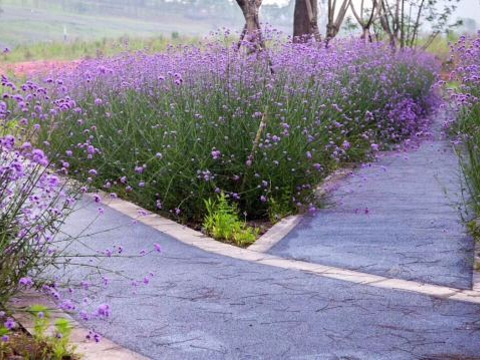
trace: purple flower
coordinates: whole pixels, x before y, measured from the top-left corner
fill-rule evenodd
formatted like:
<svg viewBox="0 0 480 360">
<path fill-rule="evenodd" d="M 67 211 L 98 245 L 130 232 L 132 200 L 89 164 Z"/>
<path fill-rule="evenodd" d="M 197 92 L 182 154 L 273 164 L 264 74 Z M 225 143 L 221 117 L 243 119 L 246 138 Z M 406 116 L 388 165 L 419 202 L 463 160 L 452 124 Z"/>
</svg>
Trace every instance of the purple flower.
<svg viewBox="0 0 480 360">
<path fill-rule="evenodd" d="M 94 340 L 97 343 L 101 341 L 101 335 L 95 332 L 90 330 L 88 334 L 86 335 L 86 339 L 90 340 Z"/>
<path fill-rule="evenodd" d="M 33 280 L 29 277 L 22 277 L 19 281 L 19 283 L 20 285 L 29 287 L 33 286 Z"/>
<path fill-rule="evenodd" d="M 45 166 L 48 164 L 48 160 L 44 152 L 40 149 L 34 149 L 32 153 L 32 157 L 33 161 L 34 161 L 44 166 Z"/>
<path fill-rule="evenodd" d="M 66 311 L 70 311 L 75 310 L 76 307 L 72 301 L 67 299 L 68 300 L 64 300 L 60 305 L 60 308 Z"/>
<path fill-rule="evenodd" d="M 110 316 L 111 314 L 110 306 L 107 304 L 101 304 L 98 308 L 96 312 L 96 314 L 100 317 L 101 317 L 105 318 Z"/>
<path fill-rule="evenodd" d="M 16 327 L 16 323 L 15 322 L 12 318 L 8 318 L 6 322 L 4 324 L 5 328 L 8 328 L 6 329 L 11 330 L 15 328 Z"/>
<path fill-rule="evenodd" d="M 155 243 L 154 246 L 155 251 L 160 252 L 158 253 L 162 252 L 162 249 L 160 245 L 161 244 Z"/>
<path fill-rule="evenodd" d="M 215 160 L 220 159 L 221 157 L 221 152 L 218 150 L 213 150 L 211 153 L 212 158 Z"/>
</svg>

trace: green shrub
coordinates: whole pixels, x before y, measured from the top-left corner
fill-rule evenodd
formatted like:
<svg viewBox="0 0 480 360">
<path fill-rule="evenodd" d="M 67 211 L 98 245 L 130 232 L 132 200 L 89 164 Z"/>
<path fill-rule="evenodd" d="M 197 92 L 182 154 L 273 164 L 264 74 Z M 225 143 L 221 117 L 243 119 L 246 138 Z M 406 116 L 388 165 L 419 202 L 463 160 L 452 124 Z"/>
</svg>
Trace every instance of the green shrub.
<svg viewBox="0 0 480 360">
<path fill-rule="evenodd" d="M 204 230 L 210 235 L 217 239 L 232 242 L 239 246 L 247 246 L 253 243 L 259 234 L 258 229 L 247 226 L 245 222 L 240 220 L 237 207 L 229 203 L 224 193 L 223 193 L 215 200 L 209 199 L 205 201 L 207 213 L 203 223 Z"/>
</svg>

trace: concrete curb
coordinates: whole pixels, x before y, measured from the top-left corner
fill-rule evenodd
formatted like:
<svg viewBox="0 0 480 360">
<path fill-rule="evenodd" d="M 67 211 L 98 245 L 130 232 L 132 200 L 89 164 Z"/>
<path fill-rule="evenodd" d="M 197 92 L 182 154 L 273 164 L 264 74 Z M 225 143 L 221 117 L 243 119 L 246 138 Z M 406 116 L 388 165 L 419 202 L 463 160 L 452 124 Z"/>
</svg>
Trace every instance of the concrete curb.
<svg viewBox="0 0 480 360">
<path fill-rule="evenodd" d="M 264 253 L 268 252 L 268 251 L 285 237 L 300 223 L 303 217 L 302 213 L 297 215 L 292 215 L 285 218 L 276 223 L 264 234 L 251 245 L 248 248 L 249 250 Z M 337 170 L 325 178 L 324 182 L 317 188 L 315 193 L 318 198 L 324 197 L 335 188 L 335 186 L 340 180 L 352 174 L 353 168 L 351 167 L 346 167 Z"/>
<path fill-rule="evenodd" d="M 25 311 L 32 305 L 43 305 L 51 309 L 52 323 L 59 318 L 64 318 L 69 320 L 74 327 L 72 333 L 70 340 L 70 344 L 75 347 L 82 360 L 148 360 L 149 358 L 143 356 L 112 342 L 105 337 L 98 343 L 85 339 L 89 332 L 89 330 L 83 327 L 68 314 L 59 309 L 53 301 L 44 295 L 33 291 L 26 292 L 11 300 L 10 306 L 13 312 L 12 316 L 32 335 L 34 334 L 34 316 Z"/>
<path fill-rule="evenodd" d="M 269 250 L 286 236 L 292 230 L 299 224 L 303 217 L 302 215 L 293 215 L 285 218 L 281 220 L 277 223 L 272 226 L 267 232 L 258 239 L 253 244 L 248 247 L 248 250 L 265 253 Z"/>
<path fill-rule="evenodd" d="M 480 293 L 480 241 L 475 239 L 473 240 L 475 241 L 474 248 L 474 264 L 472 282 L 472 289 L 475 291 L 479 291 Z"/>
<path fill-rule="evenodd" d="M 322 277 L 344 281 L 352 283 L 375 287 L 416 293 L 438 298 L 449 299 L 471 303 L 480 304 L 480 291 L 470 290 L 464 290 L 399 279 L 389 278 L 350 270 L 283 258 L 246 249 L 219 242 L 199 232 L 160 216 L 149 212 L 132 203 L 119 199 L 112 199 L 108 201 L 104 201 L 105 205 L 146 225 L 172 237 L 185 244 L 196 247 L 202 250 L 224 256 L 254 263 L 286 269 L 307 272 Z M 142 213 L 147 215 L 139 215 Z"/>
</svg>

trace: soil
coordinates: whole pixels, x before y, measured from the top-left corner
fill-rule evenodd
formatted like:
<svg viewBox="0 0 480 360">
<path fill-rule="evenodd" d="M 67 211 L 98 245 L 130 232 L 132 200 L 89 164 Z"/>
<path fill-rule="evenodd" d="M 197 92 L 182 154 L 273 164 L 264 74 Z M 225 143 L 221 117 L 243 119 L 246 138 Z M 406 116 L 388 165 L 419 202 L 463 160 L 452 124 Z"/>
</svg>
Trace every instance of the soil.
<svg viewBox="0 0 480 360">
<path fill-rule="evenodd" d="M 49 73 L 55 69 L 57 70 L 61 68 L 69 68 L 74 69 L 79 63 L 79 61 L 70 61 L 48 60 L 43 61 L 31 61 L 8 64 L 6 63 L 0 63 L 0 74 L 4 74 L 13 73 L 18 76 L 29 76 L 35 74 Z"/>
<path fill-rule="evenodd" d="M 0 360 L 22 360 L 26 359 L 33 360 L 50 360 L 56 358 L 53 356 L 52 347 L 47 342 L 36 340 L 30 333 L 17 323 L 16 327 L 8 333 L 9 339 L 6 343 L 0 340 Z M 73 355 L 63 356 L 62 360 L 80 360 L 80 357 Z M 2 324 L 4 319 L 2 317 Z"/>
</svg>

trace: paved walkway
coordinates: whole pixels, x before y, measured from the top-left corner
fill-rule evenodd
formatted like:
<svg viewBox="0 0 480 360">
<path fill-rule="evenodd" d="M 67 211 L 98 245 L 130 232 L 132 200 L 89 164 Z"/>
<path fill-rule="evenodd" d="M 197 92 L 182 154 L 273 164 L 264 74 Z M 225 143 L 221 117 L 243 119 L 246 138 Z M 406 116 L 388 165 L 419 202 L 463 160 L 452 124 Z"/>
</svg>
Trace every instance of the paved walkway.
<svg viewBox="0 0 480 360">
<path fill-rule="evenodd" d="M 112 270 L 122 271 L 135 279 L 141 279 L 150 271 L 156 272 L 149 285 L 140 285 L 135 295 L 127 282 L 115 282 L 98 293 L 96 301 L 110 303 L 113 315 L 108 320 L 88 323 L 111 340 L 153 359 L 359 359 L 363 360 L 414 359 L 480 359 L 480 305 L 476 304 L 337 280 L 296 270 L 284 269 L 207 252 L 180 242 L 141 223 L 132 226 L 132 219 L 110 208 L 106 208 L 105 215 L 88 230 L 94 234 L 83 240 L 94 250 L 102 251 L 116 244 L 124 246 L 124 253 L 137 254 L 159 242 L 164 250 L 161 255 L 142 258 L 109 259 L 104 264 Z M 459 198 L 457 162 L 447 143 L 439 140 L 424 142 L 419 149 L 403 154 L 390 154 L 339 183 L 330 207 L 303 221 L 289 236 L 270 250 L 272 254 L 397 278 L 420 281 L 467 289 L 471 287 L 472 240 L 464 234 L 455 205 Z M 62 230 L 76 236 L 96 215 L 96 204 L 89 204 L 74 214 Z M 84 269 L 77 269 L 71 276 L 81 277 Z"/>
<path fill-rule="evenodd" d="M 460 219 L 459 204 L 461 200 L 459 163 L 448 141 L 440 140 L 439 129 L 434 129 L 436 140 L 422 141 L 420 148 L 403 153 L 392 153 L 385 155 L 376 162 L 360 169 L 337 184 L 337 190 L 333 191 L 329 206 L 311 217 L 307 217 L 285 238 L 271 249 L 269 253 L 285 257 L 360 271 L 388 277 L 419 281 L 463 289 L 471 289 L 473 258 L 473 239 L 466 235 Z"/>
<path fill-rule="evenodd" d="M 88 238 L 87 243 L 94 249 L 102 250 L 115 244 L 123 244 L 126 253 L 137 253 L 158 243 L 162 244 L 164 254 L 140 259 L 109 259 L 108 266 L 140 280 L 150 270 L 156 272 L 149 285 L 139 287 L 138 294 L 133 295 L 129 284 L 114 283 L 98 294 L 98 301 L 108 302 L 112 307 L 112 316 L 109 320 L 85 325 L 95 325 L 98 330 L 113 341 L 153 359 L 321 359 L 357 359 L 374 360 L 403 359 L 466 359 L 480 356 L 480 305 L 452 300 L 436 299 L 428 296 L 378 288 L 329 279 L 298 271 L 281 269 L 213 254 L 181 243 L 143 224 L 132 225 L 131 218 L 107 208 L 101 220 L 96 222 L 91 230 L 98 233 Z M 84 228 L 96 214 L 96 205 L 91 205 L 75 213 L 63 230 L 73 235 Z"/>
</svg>

